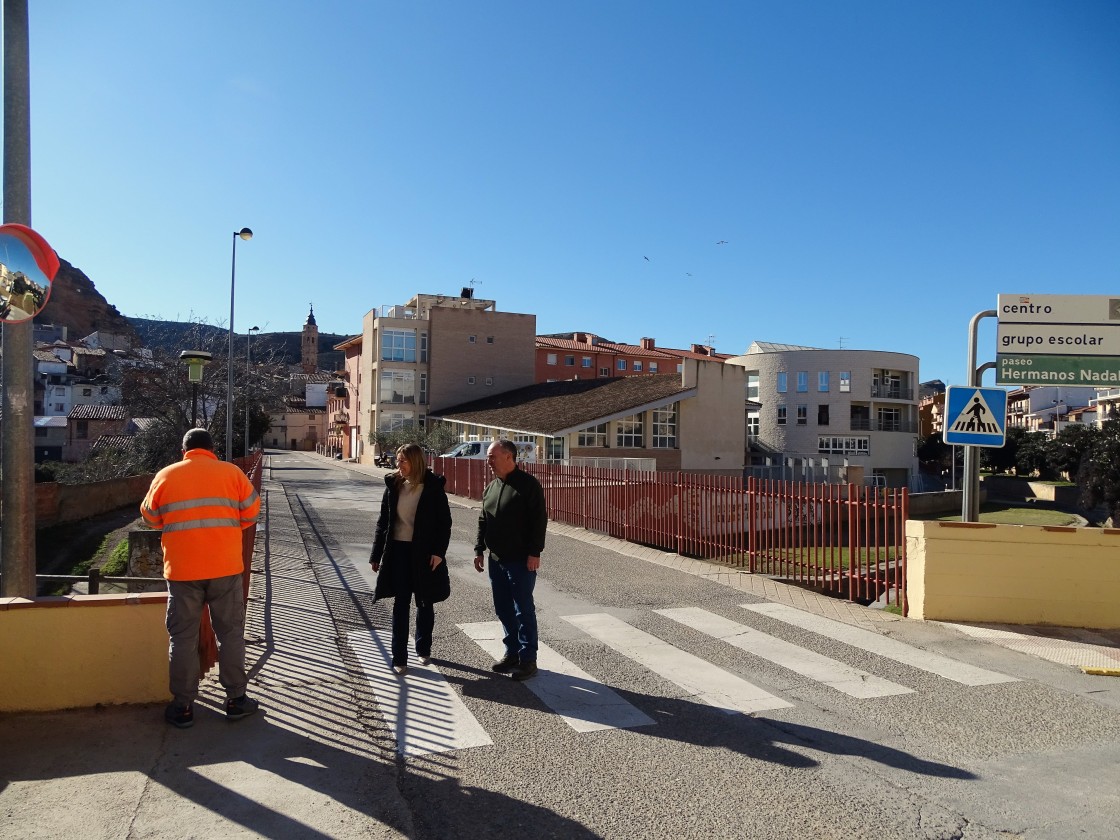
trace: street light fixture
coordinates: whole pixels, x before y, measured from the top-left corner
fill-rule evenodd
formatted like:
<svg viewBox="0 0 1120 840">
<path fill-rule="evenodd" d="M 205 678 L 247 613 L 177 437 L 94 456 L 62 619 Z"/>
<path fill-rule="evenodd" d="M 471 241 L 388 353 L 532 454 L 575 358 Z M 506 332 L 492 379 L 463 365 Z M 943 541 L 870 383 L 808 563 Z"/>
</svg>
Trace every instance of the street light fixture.
<svg viewBox="0 0 1120 840">
<path fill-rule="evenodd" d="M 253 326 L 247 332 L 246 380 L 245 389 L 246 393 L 244 453 L 248 458 L 250 446 L 250 414 L 249 391 L 249 384 L 251 372 L 251 334 L 260 332 L 259 326 Z"/>
<path fill-rule="evenodd" d="M 233 240 L 231 264 L 231 293 L 227 369 L 226 431 L 225 448 L 225 461 L 231 461 L 233 450 L 232 438 L 233 428 L 233 374 L 234 310 L 236 255 L 236 245 L 238 238 L 248 241 L 252 238 L 253 234 L 252 230 L 246 227 L 233 233 Z"/>
<path fill-rule="evenodd" d="M 202 382 L 204 368 L 212 360 L 212 354 L 206 351 L 192 350 L 185 350 L 180 353 L 179 360 L 188 364 L 188 379 L 192 386 L 192 428 L 197 428 L 197 399 L 198 385 Z"/>
</svg>

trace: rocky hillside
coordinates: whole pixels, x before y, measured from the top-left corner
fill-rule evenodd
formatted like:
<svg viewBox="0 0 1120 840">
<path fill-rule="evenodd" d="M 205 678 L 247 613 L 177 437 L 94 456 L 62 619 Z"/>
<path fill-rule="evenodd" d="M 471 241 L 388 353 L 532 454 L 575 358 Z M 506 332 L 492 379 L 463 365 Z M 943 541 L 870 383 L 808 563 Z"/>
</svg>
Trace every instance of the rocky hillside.
<svg viewBox="0 0 1120 840">
<path fill-rule="evenodd" d="M 96 331 L 102 331 L 135 337 L 135 332 L 127 319 L 96 290 L 92 281 L 80 270 L 60 257 L 60 268 L 52 284 L 50 297 L 41 315 L 37 318 L 37 322 L 66 326 L 71 340 L 80 339 Z"/>
</svg>

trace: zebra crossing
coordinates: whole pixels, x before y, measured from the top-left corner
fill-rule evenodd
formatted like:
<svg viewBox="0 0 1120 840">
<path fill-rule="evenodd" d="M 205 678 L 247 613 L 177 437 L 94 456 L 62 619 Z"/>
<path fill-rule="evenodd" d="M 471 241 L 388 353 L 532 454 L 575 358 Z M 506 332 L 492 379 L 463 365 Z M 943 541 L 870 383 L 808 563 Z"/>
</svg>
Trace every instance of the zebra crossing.
<svg viewBox="0 0 1120 840">
<path fill-rule="evenodd" d="M 391 671 L 390 636 L 383 630 L 350 632 L 347 639 L 378 702 L 381 714 L 395 735 L 398 753 L 407 757 L 492 745 L 490 736 L 434 664 L 424 665 L 412 658 L 405 676 Z M 564 616 L 563 620 L 593 639 L 684 690 L 690 698 L 731 714 L 759 712 L 794 707 L 794 703 L 606 612 Z M 912 689 L 701 608 L 654 609 L 656 614 L 848 696 L 868 700 L 915 693 Z M 576 733 L 653 726 L 657 723 L 607 685 L 544 643 L 538 647 L 539 676 L 523 684 Z M 779 603 L 740 604 L 746 610 L 969 687 L 1019 681 L 1014 677 L 980 668 L 853 626 Z M 504 655 L 503 631 L 498 621 L 458 624 L 457 628 L 496 661 Z"/>
</svg>

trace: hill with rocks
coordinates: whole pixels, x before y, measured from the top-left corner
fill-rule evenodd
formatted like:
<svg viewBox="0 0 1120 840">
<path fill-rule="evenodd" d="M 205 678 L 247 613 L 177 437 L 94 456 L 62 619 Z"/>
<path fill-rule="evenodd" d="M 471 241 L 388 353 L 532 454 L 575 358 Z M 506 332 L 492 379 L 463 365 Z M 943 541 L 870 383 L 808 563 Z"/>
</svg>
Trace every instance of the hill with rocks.
<svg viewBox="0 0 1120 840">
<path fill-rule="evenodd" d="M 128 319 L 124 316 L 97 291 L 92 281 L 80 270 L 60 257 L 60 267 L 51 286 L 50 297 L 41 314 L 36 318 L 36 322 L 67 327 L 69 338 L 76 340 L 98 331 L 137 337 Z"/>
</svg>

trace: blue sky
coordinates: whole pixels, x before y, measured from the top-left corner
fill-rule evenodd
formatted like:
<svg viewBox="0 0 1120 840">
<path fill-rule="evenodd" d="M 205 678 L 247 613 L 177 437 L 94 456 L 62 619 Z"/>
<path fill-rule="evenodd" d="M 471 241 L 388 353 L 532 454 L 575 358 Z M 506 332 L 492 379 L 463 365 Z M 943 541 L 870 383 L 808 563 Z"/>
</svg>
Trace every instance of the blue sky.
<svg viewBox="0 0 1120 840">
<path fill-rule="evenodd" d="M 539 333 L 588 330 L 625 343 L 650 335 L 663 347 L 712 342 L 721 352 L 742 353 L 752 340 L 904 352 L 921 357 L 921 377 L 963 385 L 968 320 L 1003 293 L 1118 294 L 1120 288 L 1120 2 L 1084 0 L 688 2 L 403 2 L 152 2 L 55 0 L 31 7 L 33 226 L 126 315 L 228 322 L 231 234 L 246 225 L 257 235 L 237 245 L 237 329 L 299 330 L 313 301 L 320 330 L 355 334 L 366 311 L 425 293 L 454 293 L 474 279 L 476 296 L 496 300 L 499 310 L 536 314 Z M 994 319 L 981 332 L 980 362 L 995 358 Z"/>
</svg>

